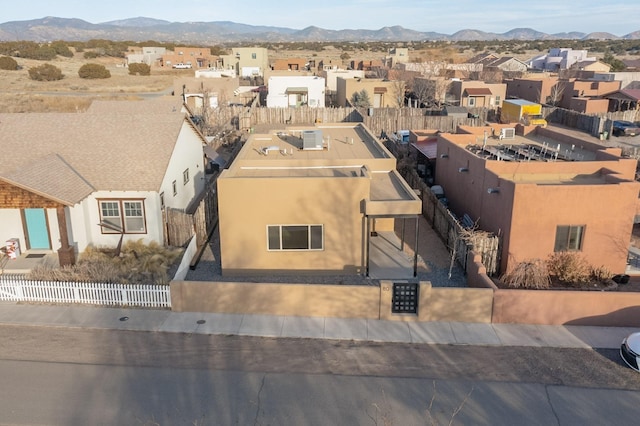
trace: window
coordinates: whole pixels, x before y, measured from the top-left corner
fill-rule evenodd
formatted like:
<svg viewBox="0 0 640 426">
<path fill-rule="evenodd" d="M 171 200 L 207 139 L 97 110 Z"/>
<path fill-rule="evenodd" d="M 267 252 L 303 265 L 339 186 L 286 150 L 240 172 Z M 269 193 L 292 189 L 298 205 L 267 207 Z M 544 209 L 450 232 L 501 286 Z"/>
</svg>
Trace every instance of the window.
<svg viewBox="0 0 640 426">
<path fill-rule="evenodd" d="M 99 200 L 99 206 L 101 223 L 105 225 L 101 227 L 104 234 L 119 233 L 123 231 L 128 234 L 142 233 L 146 233 L 144 205 L 143 200 Z"/>
<path fill-rule="evenodd" d="M 476 101 L 475 97 L 469 97 L 468 100 L 468 106 L 472 107 L 475 106 L 476 102 L 474 101 Z"/>
<path fill-rule="evenodd" d="M 267 230 L 268 250 L 274 251 L 285 250 L 323 250 L 323 225 L 268 225 Z"/>
<path fill-rule="evenodd" d="M 566 251 L 578 251 L 582 249 L 582 243 L 585 229 L 584 225 L 572 225 L 568 226 L 557 226 L 554 250 L 555 252 Z"/>
<path fill-rule="evenodd" d="M 188 168 L 183 171 L 183 184 L 186 185 L 189 181 L 189 170 Z"/>
<path fill-rule="evenodd" d="M 177 184 L 175 180 L 172 183 L 173 196 L 176 196 L 177 194 Z"/>
<path fill-rule="evenodd" d="M 498 106 L 500 105 L 501 100 L 500 96 L 496 96 L 495 99 L 495 105 Z"/>
<path fill-rule="evenodd" d="M 252 53 L 251 56 L 251 58 L 255 60 L 257 57 L 256 53 Z"/>
<path fill-rule="evenodd" d="M 164 209 L 165 207 L 165 203 L 164 192 L 162 192 L 159 194 L 160 200 L 160 205 L 161 209 Z"/>
</svg>

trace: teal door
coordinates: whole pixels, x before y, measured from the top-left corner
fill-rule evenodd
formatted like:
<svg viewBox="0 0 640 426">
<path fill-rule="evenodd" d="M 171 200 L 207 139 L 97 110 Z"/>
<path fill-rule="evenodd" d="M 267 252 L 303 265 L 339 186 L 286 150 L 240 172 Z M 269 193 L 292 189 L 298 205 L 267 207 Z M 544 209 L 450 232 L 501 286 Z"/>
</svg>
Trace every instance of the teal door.
<svg viewBox="0 0 640 426">
<path fill-rule="evenodd" d="M 28 249 L 50 249 L 49 237 L 45 211 L 44 209 L 24 209 L 24 215 L 25 219 L 28 244 Z"/>
</svg>

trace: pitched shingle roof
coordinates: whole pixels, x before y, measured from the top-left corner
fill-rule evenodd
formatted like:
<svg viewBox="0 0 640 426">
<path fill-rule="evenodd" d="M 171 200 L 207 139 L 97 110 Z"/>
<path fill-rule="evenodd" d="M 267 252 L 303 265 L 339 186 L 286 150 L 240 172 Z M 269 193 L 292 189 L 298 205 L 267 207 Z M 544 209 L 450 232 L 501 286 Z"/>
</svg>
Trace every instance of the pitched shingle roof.
<svg viewBox="0 0 640 426">
<path fill-rule="evenodd" d="M 184 112 L 182 96 L 173 96 L 166 98 L 161 98 L 150 100 L 129 101 L 115 100 L 94 100 L 86 111 L 89 113 L 114 114 L 140 114 L 142 109 L 148 114 L 180 113 Z"/>
<path fill-rule="evenodd" d="M 16 169 L 2 178 L 9 183 L 25 189 L 66 205 L 72 205 L 83 199 L 94 191 L 94 188 L 87 182 L 68 164 L 58 154 L 50 154 L 39 159 Z"/>
<path fill-rule="evenodd" d="M 97 114 L 75 113 L 31 113 L 27 114 L 0 114 L 0 177 L 32 191 L 67 204 L 79 202 L 92 190 L 157 191 L 160 187 L 182 126 L 189 126 L 183 114 L 172 113 L 160 114 Z"/>
</svg>

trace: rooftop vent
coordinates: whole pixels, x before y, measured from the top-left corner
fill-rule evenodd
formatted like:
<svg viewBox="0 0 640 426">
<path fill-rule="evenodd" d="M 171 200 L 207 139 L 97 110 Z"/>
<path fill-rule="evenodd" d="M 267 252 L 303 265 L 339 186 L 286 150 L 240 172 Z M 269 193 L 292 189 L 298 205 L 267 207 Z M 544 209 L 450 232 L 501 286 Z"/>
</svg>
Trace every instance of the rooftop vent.
<svg viewBox="0 0 640 426">
<path fill-rule="evenodd" d="M 321 130 L 309 130 L 302 132 L 303 146 L 303 150 L 323 150 L 323 139 Z"/>
<path fill-rule="evenodd" d="M 499 139 L 514 139 L 515 137 L 515 128 L 502 128 L 500 132 Z"/>
</svg>

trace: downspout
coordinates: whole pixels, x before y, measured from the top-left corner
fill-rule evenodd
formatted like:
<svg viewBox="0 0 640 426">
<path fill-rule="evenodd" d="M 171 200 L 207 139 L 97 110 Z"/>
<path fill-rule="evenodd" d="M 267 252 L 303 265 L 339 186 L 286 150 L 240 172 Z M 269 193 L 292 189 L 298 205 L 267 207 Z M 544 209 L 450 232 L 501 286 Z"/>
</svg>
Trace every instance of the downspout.
<svg viewBox="0 0 640 426">
<path fill-rule="evenodd" d="M 418 254 L 419 232 L 419 216 L 416 216 L 415 221 L 416 219 L 415 228 L 415 239 L 414 260 L 414 271 L 413 276 L 417 278 L 417 262 Z"/>
</svg>

